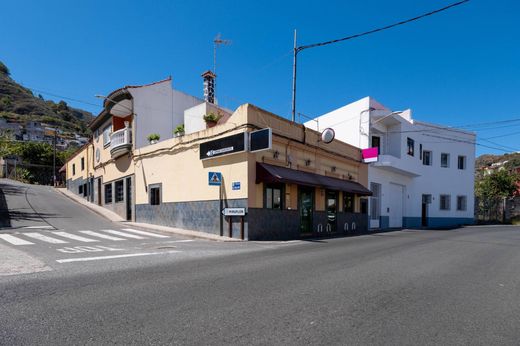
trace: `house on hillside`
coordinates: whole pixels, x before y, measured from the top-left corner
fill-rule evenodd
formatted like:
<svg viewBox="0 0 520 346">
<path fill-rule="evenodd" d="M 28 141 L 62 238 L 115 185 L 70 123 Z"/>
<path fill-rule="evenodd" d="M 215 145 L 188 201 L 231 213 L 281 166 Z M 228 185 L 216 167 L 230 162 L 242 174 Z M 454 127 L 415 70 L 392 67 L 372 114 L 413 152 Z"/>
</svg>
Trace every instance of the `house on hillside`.
<svg viewBox="0 0 520 346">
<path fill-rule="evenodd" d="M 370 198 L 370 228 L 381 229 L 405 227 L 443 227 L 474 223 L 474 187 L 475 133 L 419 121 L 413 118 L 411 110 L 393 111 L 369 96 L 319 116 L 306 123 L 307 127 L 315 129 L 333 128 L 338 139 L 362 149 L 377 148 L 375 156 L 367 161 L 376 161 L 369 164 L 368 171 L 369 187 L 373 194 Z"/>
</svg>

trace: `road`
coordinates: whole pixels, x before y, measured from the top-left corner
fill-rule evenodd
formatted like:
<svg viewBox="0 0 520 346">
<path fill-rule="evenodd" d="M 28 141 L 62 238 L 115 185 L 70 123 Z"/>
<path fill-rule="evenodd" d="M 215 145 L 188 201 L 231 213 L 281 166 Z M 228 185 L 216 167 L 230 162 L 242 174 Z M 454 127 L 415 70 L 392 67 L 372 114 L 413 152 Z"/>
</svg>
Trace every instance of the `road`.
<svg viewBox="0 0 520 346">
<path fill-rule="evenodd" d="M 33 254 L 36 244 L 24 248 L 23 252 L 44 262 L 51 270 L 0 277 L 0 345 L 142 344 L 215 345 L 418 345 L 517 345 L 520 337 L 520 228 L 512 226 L 471 227 L 445 231 L 423 231 L 407 230 L 354 237 L 285 243 L 226 243 L 202 241 L 179 243 L 178 253 L 97 261 L 52 263 L 53 257 Z M 61 214 L 49 206 L 48 214 Z M 10 244 L 9 250 L 22 247 Z M 157 242 L 172 241 L 160 238 Z M 116 226 L 102 224 L 103 228 Z M 59 229 L 67 229 L 63 223 Z"/>
</svg>

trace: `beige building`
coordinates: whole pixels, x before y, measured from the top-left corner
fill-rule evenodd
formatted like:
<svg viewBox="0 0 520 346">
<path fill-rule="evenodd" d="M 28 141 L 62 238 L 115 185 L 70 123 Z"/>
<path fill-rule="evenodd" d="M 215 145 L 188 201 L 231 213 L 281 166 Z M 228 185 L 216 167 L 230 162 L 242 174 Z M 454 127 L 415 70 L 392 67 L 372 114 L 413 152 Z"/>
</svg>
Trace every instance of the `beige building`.
<svg viewBox="0 0 520 346">
<path fill-rule="evenodd" d="M 67 180 L 69 189 L 79 194 L 80 184 L 87 184 L 87 198 L 116 212 L 130 220 L 182 228 L 250 240 L 295 239 L 307 236 L 346 234 L 366 231 L 367 223 L 367 166 L 361 162 L 360 149 L 336 140 L 328 144 L 321 141 L 320 133 L 275 115 L 250 104 L 244 104 L 231 114 L 219 109 L 215 111 L 221 117 L 217 125 L 138 148 L 134 147 L 136 126 L 132 124 L 136 117 L 146 118 L 146 112 L 133 112 L 132 99 L 112 94 L 108 96 L 113 102 L 105 103 L 106 109 L 91 125 L 94 135 L 91 146 L 87 146 L 67 163 Z M 87 171 L 80 176 L 71 172 L 81 163 L 81 156 L 89 163 Z M 115 134 L 126 131 L 127 145 L 115 144 Z M 123 102 L 128 112 L 115 117 L 111 108 L 124 109 Z M 183 113 L 193 118 L 193 107 Z M 272 135 L 257 138 L 261 130 Z M 110 144 L 106 139 L 111 136 Z"/>
</svg>

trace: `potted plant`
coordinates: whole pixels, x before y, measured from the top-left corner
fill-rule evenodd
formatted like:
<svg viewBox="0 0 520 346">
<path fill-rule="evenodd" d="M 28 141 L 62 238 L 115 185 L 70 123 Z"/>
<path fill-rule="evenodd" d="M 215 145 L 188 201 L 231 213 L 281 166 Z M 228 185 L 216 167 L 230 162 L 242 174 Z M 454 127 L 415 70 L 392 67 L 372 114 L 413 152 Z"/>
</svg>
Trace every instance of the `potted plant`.
<svg viewBox="0 0 520 346">
<path fill-rule="evenodd" d="M 160 135 L 156 133 L 152 133 L 154 134 L 151 134 L 147 136 L 147 140 L 148 140 L 150 144 L 154 144 L 157 143 L 160 138 Z"/>
<path fill-rule="evenodd" d="M 184 124 L 180 124 L 182 125 L 178 125 L 174 130 L 174 133 L 176 137 L 179 137 L 184 135 L 185 133 L 185 128 Z"/>
<path fill-rule="evenodd" d="M 205 114 L 203 118 L 206 123 L 207 127 L 210 128 L 215 126 L 221 117 L 221 115 L 212 113 L 210 113 L 206 115 Z"/>
</svg>

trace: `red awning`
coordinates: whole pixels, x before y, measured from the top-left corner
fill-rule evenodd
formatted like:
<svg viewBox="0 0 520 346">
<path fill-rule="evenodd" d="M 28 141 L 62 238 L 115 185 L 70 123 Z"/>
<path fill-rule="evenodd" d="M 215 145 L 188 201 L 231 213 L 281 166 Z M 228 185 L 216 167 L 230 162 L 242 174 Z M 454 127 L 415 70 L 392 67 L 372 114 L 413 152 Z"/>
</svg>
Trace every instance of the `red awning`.
<svg viewBox="0 0 520 346">
<path fill-rule="evenodd" d="M 346 192 L 364 196 L 368 196 L 372 195 L 372 192 L 360 184 L 356 182 L 335 178 L 307 172 L 257 162 L 256 171 L 256 183 L 264 182 L 269 183 L 292 183 L 300 185 L 310 186 Z"/>
</svg>

